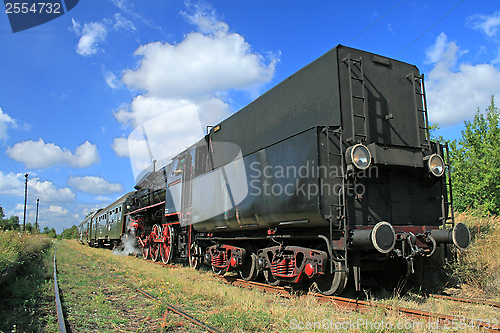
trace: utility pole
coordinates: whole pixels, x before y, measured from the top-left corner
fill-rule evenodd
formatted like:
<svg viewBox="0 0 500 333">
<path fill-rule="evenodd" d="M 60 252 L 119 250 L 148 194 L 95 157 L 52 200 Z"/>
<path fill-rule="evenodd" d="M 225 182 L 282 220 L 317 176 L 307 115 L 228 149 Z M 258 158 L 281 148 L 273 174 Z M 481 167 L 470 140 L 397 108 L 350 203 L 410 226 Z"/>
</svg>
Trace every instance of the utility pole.
<svg viewBox="0 0 500 333">
<path fill-rule="evenodd" d="M 28 178 L 28 174 L 25 174 L 25 193 L 24 210 L 23 228 L 23 231 L 25 231 L 26 219 L 26 213 L 27 195 L 27 190 Z"/>
<path fill-rule="evenodd" d="M 36 215 L 35 230 L 38 230 L 38 215 L 39 203 L 39 199 L 37 199 L 37 206 Z"/>
</svg>

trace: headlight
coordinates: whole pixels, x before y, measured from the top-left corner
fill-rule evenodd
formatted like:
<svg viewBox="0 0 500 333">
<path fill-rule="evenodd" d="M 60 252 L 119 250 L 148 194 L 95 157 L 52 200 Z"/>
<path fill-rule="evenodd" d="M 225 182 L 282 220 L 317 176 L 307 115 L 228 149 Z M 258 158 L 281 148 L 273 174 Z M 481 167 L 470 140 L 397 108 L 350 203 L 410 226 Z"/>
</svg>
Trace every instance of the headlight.
<svg viewBox="0 0 500 333">
<path fill-rule="evenodd" d="M 348 148 L 346 152 L 346 162 L 351 163 L 357 168 L 362 170 L 366 169 L 370 166 L 371 162 L 371 154 L 368 148 L 361 144 L 357 144 Z"/>
<path fill-rule="evenodd" d="M 428 161 L 427 162 L 427 163 L 429 170 L 434 176 L 439 177 L 443 175 L 444 174 L 445 166 L 444 162 L 442 158 L 442 157 L 437 154 L 432 154 L 434 155 L 427 156 L 423 159 Z"/>
</svg>

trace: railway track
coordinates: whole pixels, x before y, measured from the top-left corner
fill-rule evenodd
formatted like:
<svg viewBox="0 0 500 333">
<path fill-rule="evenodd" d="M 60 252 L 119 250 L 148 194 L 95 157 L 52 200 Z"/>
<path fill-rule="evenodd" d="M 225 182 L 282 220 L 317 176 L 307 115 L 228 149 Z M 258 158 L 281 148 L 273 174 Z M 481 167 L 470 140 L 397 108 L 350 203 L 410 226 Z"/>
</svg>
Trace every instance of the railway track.
<svg viewBox="0 0 500 333">
<path fill-rule="evenodd" d="M 64 316 L 62 308 L 62 306 L 59 293 L 59 289 L 57 279 L 57 272 L 56 259 L 57 247 L 54 252 L 54 261 L 53 259 L 54 266 L 53 270 L 54 280 L 55 300 L 56 304 L 58 323 L 59 331 L 61 333 L 66 333 L 66 328 Z"/>
<path fill-rule="evenodd" d="M 232 276 L 225 276 L 213 275 L 225 283 L 238 287 L 258 289 L 266 293 L 279 295 L 287 298 L 298 296 L 308 295 L 314 297 L 320 302 L 333 304 L 343 310 L 354 311 L 364 313 L 372 311 L 376 308 L 381 308 L 388 312 L 398 312 L 413 319 L 438 325 L 431 328 L 432 330 L 441 329 L 452 329 L 465 331 L 468 328 L 477 328 L 493 332 L 499 332 L 500 328 L 497 324 L 479 320 L 470 319 L 463 317 L 441 314 L 384 304 L 375 302 L 335 296 L 328 296 L 302 291 L 297 291 L 290 287 L 277 286 L 273 286 L 257 282 L 245 281 Z M 500 307 L 497 302 L 490 302 L 478 300 L 436 295 L 428 296 L 432 298 L 496 307 Z M 98 266 L 109 274 L 127 284 L 141 294 L 158 302 L 158 299 L 130 283 L 106 269 L 102 267 Z M 190 316 L 184 313 L 178 313 L 174 307 L 168 307 L 167 311 L 171 311 L 200 326 L 210 332 L 219 332 L 211 327 L 203 327 L 204 322 L 200 324 L 191 320 Z M 179 266 L 146 260 L 152 264 L 156 264 L 167 268 L 178 269 Z M 84 257 L 86 256 L 74 250 Z"/>
<path fill-rule="evenodd" d="M 115 274 L 109 270 L 95 263 L 96 267 L 104 271 L 115 279 L 120 281 L 135 291 L 159 304 L 164 305 L 167 309 L 164 315 L 164 318 L 168 311 L 174 313 L 188 321 L 202 328 L 205 332 L 216 333 L 223 333 L 204 322 L 175 307 L 172 305 L 164 302 L 158 298 L 144 290 L 136 286 L 132 283 Z M 64 320 L 62 308 L 59 298 L 59 294 L 57 286 L 56 265 L 56 258 L 54 254 L 54 278 L 56 287 L 56 299 L 59 325 L 60 329 L 60 333 L 66 333 L 66 328 L 64 325 Z M 90 260 L 90 258 L 76 250 L 71 249 L 76 253 L 88 260 Z M 168 268 L 177 268 L 177 266 L 160 263 L 156 263 Z"/>
<path fill-rule="evenodd" d="M 440 299 L 453 301 L 472 304 L 476 304 L 489 306 L 493 307 L 500 308 L 500 302 L 495 302 L 476 299 L 470 299 L 457 297 L 442 295 L 430 294 L 429 297 Z"/>
<path fill-rule="evenodd" d="M 482 329 L 493 332 L 500 332 L 500 325 L 496 323 L 443 314 L 434 313 L 426 311 L 417 310 L 409 308 L 393 306 L 371 301 L 367 301 L 336 296 L 329 296 L 308 292 L 297 291 L 290 287 L 282 286 L 272 286 L 267 284 L 239 279 L 233 276 L 227 276 L 213 275 L 217 278 L 230 285 L 246 288 L 258 289 L 266 293 L 275 294 L 288 298 L 294 295 L 309 295 L 314 297 L 320 302 L 333 304 L 344 310 L 363 312 L 368 312 L 376 308 L 382 308 L 388 311 L 392 311 L 401 313 L 413 319 L 419 319 L 436 322 L 444 329 L 463 329 L 473 327 Z M 482 305 L 494 307 L 500 307 L 500 302 L 495 302 L 478 300 L 431 294 L 429 297 L 433 298 L 472 304 Z M 172 265 L 166 265 L 160 262 L 155 262 L 147 259 L 148 262 L 161 265 L 168 268 L 178 268 L 178 266 Z"/>
<path fill-rule="evenodd" d="M 388 311 L 392 311 L 401 313 L 413 319 L 419 319 L 436 322 L 440 325 L 439 328 L 448 329 L 464 329 L 472 327 L 483 329 L 487 331 L 496 332 L 500 332 L 500 325 L 486 321 L 470 319 L 456 316 L 435 313 L 408 308 L 389 305 L 371 301 L 367 301 L 336 296 L 327 296 L 315 293 L 297 291 L 290 287 L 282 286 L 272 286 L 267 284 L 239 279 L 233 276 L 227 276 L 213 275 L 217 278 L 230 285 L 246 288 L 258 289 L 266 293 L 275 294 L 288 298 L 294 295 L 309 295 L 314 297 L 320 302 L 333 304 L 344 310 L 362 312 L 368 312 L 376 308 L 382 308 Z M 434 298 L 465 303 L 495 307 L 500 307 L 500 302 L 495 302 L 431 294 L 429 297 Z M 167 265 L 160 262 L 155 262 L 151 260 L 147 260 L 149 263 L 158 264 L 167 268 L 178 268 L 178 266 L 172 265 Z"/>
<path fill-rule="evenodd" d="M 336 296 L 327 296 L 309 292 L 302 294 L 313 296 L 319 301 L 334 304 L 343 310 L 347 310 L 361 312 L 368 312 L 376 308 L 382 308 L 388 311 L 395 311 L 401 313 L 414 319 L 422 319 L 424 320 L 438 322 L 441 328 L 465 328 L 472 327 L 481 328 L 492 332 L 496 332 L 500 331 L 500 326 L 487 322 L 447 315 L 434 313 L 407 308 L 388 305 L 370 301 L 366 301 Z M 233 277 L 227 276 L 215 276 L 224 282 L 235 286 L 258 289 L 264 292 L 276 294 L 287 298 L 292 296 L 294 291 L 290 288 L 279 286 L 272 286 L 265 284 L 256 282 L 246 281 Z M 472 300 L 449 297 L 442 297 L 438 295 L 433 295 L 432 297 L 477 304 L 488 305 L 499 307 L 497 302 L 484 302 L 477 300 Z"/>
</svg>

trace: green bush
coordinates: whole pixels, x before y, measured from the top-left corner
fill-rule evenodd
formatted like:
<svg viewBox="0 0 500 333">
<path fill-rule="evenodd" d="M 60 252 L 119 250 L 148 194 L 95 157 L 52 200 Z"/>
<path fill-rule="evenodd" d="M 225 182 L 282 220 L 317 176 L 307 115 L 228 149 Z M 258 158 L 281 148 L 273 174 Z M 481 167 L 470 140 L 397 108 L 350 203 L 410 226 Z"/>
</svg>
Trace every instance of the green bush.
<svg viewBox="0 0 500 333">
<path fill-rule="evenodd" d="M 18 267 L 24 264 L 24 262 L 36 256 L 47 248 L 52 244 L 51 240 L 44 235 L 32 235 L 15 231 L 0 231 L 0 282 L 4 281 L 14 274 Z"/>
</svg>

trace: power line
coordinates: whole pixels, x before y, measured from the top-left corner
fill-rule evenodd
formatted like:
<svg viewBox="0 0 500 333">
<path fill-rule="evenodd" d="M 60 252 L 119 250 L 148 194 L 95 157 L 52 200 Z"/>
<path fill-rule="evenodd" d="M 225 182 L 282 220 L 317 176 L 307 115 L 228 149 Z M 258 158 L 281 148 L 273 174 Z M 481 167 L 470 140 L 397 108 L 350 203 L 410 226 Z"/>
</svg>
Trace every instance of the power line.
<svg viewBox="0 0 500 333">
<path fill-rule="evenodd" d="M 0 151 L 7 164 L 11 170 L 12 172 L 16 173 L 20 173 L 18 169 L 17 168 L 16 166 L 16 171 L 14 171 L 14 170 L 10 163 L 8 159 L 5 155 L 3 151 L 3 147 L 1 150 L 0 148 Z M 15 165 L 14 166 L 15 168 Z"/>
<path fill-rule="evenodd" d="M 388 14 L 402 3 L 406 0 L 403 0 L 400 2 L 395 6 L 379 18 L 362 31 L 348 42 L 346 45 L 350 44 L 351 42 L 359 36 L 376 23 Z"/>
<path fill-rule="evenodd" d="M 397 57 L 412 45 L 425 34 L 430 30 L 438 23 L 443 19 L 449 14 L 463 2 L 465 0 L 461 0 L 460 2 L 447 13 L 436 22 L 429 28 L 417 38 L 400 52 L 401 53 L 398 53 L 396 57 Z"/>
</svg>

